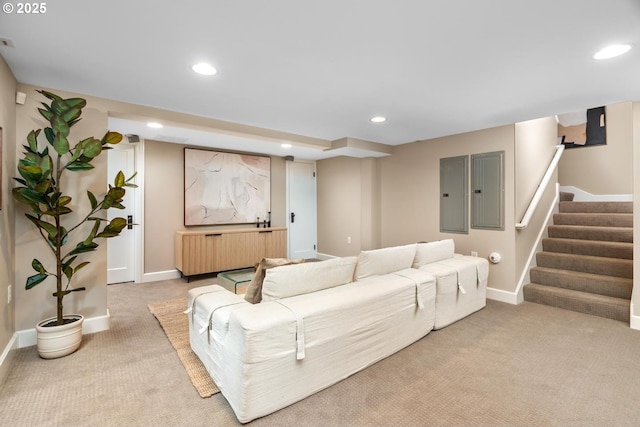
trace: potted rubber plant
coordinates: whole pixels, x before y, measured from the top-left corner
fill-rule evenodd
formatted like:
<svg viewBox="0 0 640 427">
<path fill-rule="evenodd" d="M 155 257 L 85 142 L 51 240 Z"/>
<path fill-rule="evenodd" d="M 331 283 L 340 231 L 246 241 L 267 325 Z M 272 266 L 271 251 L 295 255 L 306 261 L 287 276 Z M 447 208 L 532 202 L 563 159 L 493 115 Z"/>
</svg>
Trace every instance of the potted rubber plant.
<svg viewBox="0 0 640 427">
<path fill-rule="evenodd" d="M 70 284 L 75 274 L 91 262 L 82 260 L 84 254 L 95 251 L 99 246 L 95 239 L 117 237 L 128 223 L 124 218 L 105 219 L 108 209 L 123 209 L 122 201 L 127 187 L 137 187 L 132 181 L 136 173 L 127 179 L 120 171 L 104 195 L 98 197 L 87 189 L 86 212 L 69 216 L 77 206 L 63 187 L 66 173 L 89 173 L 94 167 L 91 162 L 112 145 L 121 142 L 122 134 L 108 131 L 100 140 L 90 136 L 73 144 L 69 141 L 70 130 L 80 119 L 87 100 L 80 98 L 64 99 L 50 91 L 38 90 L 49 102 L 42 102 L 38 112 L 50 124 L 42 129 L 32 130 L 28 135 L 22 158 L 18 162 L 17 169 L 20 176 L 13 179 L 18 183 L 12 191 L 15 199 L 30 209 L 25 215 L 37 230 L 46 244 L 48 255 L 53 257 L 55 267 L 36 258 L 30 262 L 35 273 L 27 278 L 25 288 L 29 290 L 50 278 L 55 279 L 56 287 L 53 295 L 57 300 L 57 316 L 42 321 L 36 326 L 38 352 L 43 359 L 61 357 L 76 351 L 81 344 L 83 316 L 79 314 L 64 315 L 63 298 L 71 293 L 87 290 L 84 286 L 74 287 Z M 87 223 L 92 223 L 92 227 L 81 227 Z"/>
</svg>

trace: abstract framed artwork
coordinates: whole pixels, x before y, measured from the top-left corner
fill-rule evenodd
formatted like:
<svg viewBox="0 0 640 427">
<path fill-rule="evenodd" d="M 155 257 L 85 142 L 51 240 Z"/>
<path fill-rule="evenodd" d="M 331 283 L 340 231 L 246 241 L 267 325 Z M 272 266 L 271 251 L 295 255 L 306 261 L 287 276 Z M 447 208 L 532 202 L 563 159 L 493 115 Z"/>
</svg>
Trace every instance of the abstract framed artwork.
<svg viewBox="0 0 640 427">
<path fill-rule="evenodd" d="M 184 226 L 214 225 L 254 223 L 260 219 L 265 220 L 270 209 L 270 189 L 271 161 L 270 157 L 264 156 L 216 151 L 203 149 L 184 148 Z"/>
<path fill-rule="evenodd" d="M 603 106 L 578 112 L 562 114 L 558 114 L 558 142 L 568 148 L 572 148 L 602 145 L 606 145 L 606 134 L 605 107 Z"/>
</svg>

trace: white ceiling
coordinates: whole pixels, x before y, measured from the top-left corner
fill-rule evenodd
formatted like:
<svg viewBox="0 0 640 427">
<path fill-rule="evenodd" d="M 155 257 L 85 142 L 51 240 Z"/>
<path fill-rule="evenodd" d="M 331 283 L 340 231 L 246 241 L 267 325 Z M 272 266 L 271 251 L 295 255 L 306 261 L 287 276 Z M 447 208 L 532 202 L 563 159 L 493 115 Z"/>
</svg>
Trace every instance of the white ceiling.
<svg viewBox="0 0 640 427">
<path fill-rule="evenodd" d="M 0 37 L 11 40 L 13 47 L 0 46 L 0 51 L 19 82 L 138 104 L 332 141 L 346 137 L 393 145 L 506 124 L 628 100 L 640 100 L 640 0 L 429 0 L 330 0 L 311 2 L 295 0 L 230 0 L 167 2 L 154 0 L 66 1 L 48 2 L 46 13 L 38 15 L 0 13 Z M 166 128 L 155 133 L 189 143 L 258 152 L 314 158 L 342 153 L 295 147 L 285 154 L 276 142 L 221 134 L 196 136 Z M 627 55 L 602 62 L 591 58 L 596 51 L 612 42 L 637 44 Z M 208 61 L 218 69 L 216 76 L 204 77 L 191 72 L 192 63 Z M 386 124 L 371 124 L 368 119 L 376 114 L 388 117 Z M 145 127 L 134 133 L 123 127 L 120 131 L 145 135 Z"/>
</svg>

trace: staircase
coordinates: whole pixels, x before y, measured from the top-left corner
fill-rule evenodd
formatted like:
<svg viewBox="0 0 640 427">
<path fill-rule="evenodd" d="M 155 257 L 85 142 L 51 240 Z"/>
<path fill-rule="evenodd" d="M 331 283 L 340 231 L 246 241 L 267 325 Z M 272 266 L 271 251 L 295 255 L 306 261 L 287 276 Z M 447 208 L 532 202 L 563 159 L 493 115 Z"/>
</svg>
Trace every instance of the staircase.
<svg viewBox="0 0 640 427">
<path fill-rule="evenodd" d="M 554 215 L 554 224 L 548 227 L 548 237 L 542 240 L 543 251 L 536 254 L 537 266 L 530 270 L 531 282 L 523 287 L 525 301 L 548 305 L 626 322 L 630 322 L 630 301 L 633 282 L 633 225 L 632 202 L 573 202 L 573 193 L 560 193 L 559 213 Z"/>
</svg>

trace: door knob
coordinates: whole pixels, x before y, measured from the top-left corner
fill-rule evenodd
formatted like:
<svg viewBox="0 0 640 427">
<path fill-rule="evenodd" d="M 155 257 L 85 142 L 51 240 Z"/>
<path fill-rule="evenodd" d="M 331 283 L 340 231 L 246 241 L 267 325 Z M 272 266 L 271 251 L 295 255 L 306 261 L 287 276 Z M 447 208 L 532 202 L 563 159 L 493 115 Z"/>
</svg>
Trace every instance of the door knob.
<svg viewBox="0 0 640 427">
<path fill-rule="evenodd" d="M 295 213 L 293 212 L 291 212 L 290 217 L 290 222 L 293 223 L 295 222 Z"/>
</svg>

